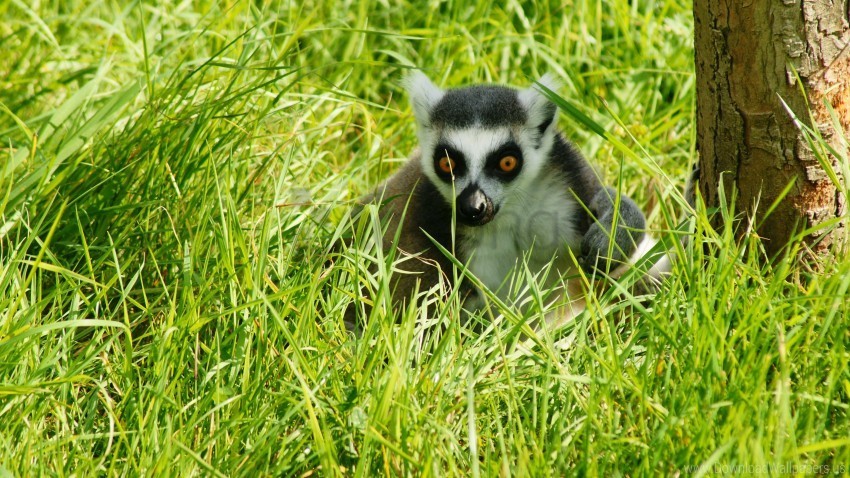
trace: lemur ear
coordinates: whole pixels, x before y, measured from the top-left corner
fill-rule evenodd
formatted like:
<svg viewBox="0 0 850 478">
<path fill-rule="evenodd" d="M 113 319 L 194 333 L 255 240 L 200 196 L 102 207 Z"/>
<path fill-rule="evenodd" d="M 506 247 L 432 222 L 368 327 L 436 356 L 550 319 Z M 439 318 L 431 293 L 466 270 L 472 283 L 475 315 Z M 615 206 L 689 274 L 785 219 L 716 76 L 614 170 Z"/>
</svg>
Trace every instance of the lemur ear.
<svg viewBox="0 0 850 478">
<path fill-rule="evenodd" d="M 420 127 L 426 127 L 430 125 L 430 119 L 431 113 L 435 105 L 442 99 L 444 92 L 431 81 L 425 74 L 418 70 L 415 70 L 403 80 L 403 84 L 408 92 L 417 122 Z"/>
<path fill-rule="evenodd" d="M 553 124 L 556 117 L 557 109 L 556 105 L 549 100 L 543 93 L 541 86 L 556 93 L 560 86 L 559 82 L 550 74 L 546 74 L 534 85 L 526 89 L 519 92 L 519 100 L 526 110 L 528 118 L 528 126 L 536 129 L 541 136 L 545 133 L 549 126 Z"/>
</svg>

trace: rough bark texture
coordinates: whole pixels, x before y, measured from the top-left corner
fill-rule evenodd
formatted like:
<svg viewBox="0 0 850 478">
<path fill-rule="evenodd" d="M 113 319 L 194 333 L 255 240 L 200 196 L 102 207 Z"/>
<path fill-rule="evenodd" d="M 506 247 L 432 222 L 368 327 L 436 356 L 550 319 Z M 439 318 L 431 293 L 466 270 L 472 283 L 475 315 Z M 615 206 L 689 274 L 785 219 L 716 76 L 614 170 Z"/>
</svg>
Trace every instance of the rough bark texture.
<svg viewBox="0 0 850 478">
<path fill-rule="evenodd" d="M 840 139 L 850 133 L 850 0 L 694 0 L 697 89 L 697 137 L 701 171 L 700 190 L 707 204 L 717 207 L 719 183 L 729 198 L 734 187 L 738 192 L 738 210 L 761 222 L 767 209 L 791 181 L 797 180 L 790 193 L 758 230 L 771 254 L 780 251 L 795 232 L 845 214 L 846 199 L 828 178 L 780 100 L 784 100 L 798 118 L 809 124 L 806 95 L 813 115 L 815 125 L 837 150 L 848 147 Z M 823 230 L 805 240 L 817 251 L 823 251 L 831 242 L 844 235 L 843 225 L 827 237 Z M 843 130 L 837 135 L 824 101 L 832 104 Z M 801 92 L 793 71 L 799 74 L 806 97 Z"/>
</svg>

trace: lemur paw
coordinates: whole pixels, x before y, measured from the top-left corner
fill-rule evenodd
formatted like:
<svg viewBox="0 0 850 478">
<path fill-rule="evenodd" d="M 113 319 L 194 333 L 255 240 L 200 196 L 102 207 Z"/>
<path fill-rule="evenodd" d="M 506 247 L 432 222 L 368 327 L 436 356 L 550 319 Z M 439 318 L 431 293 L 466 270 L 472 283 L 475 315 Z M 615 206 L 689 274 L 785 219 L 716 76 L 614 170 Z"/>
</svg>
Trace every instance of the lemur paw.
<svg viewBox="0 0 850 478">
<path fill-rule="evenodd" d="M 603 272 L 609 271 L 625 261 L 627 257 L 626 253 L 631 251 L 620 251 L 616 244 L 611 247 L 611 243 L 610 232 L 602 228 L 598 223 L 594 223 L 590 227 L 583 238 L 581 245 L 581 252 L 578 258 L 578 263 L 586 273 L 591 274 L 596 271 Z"/>
<path fill-rule="evenodd" d="M 597 271 L 604 273 L 608 273 L 627 262 L 645 235 L 645 218 L 636 204 L 628 196 L 620 195 L 619 210 L 615 215 L 616 196 L 616 191 L 610 188 L 604 188 L 598 192 L 591 203 L 589 208 L 594 217 L 594 221 L 587 230 L 582 240 L 578 262 L 584 271 L 591 274 Z M 616 216 L 618 225 L 611 231 L 615 216 Z"/>
</svg>

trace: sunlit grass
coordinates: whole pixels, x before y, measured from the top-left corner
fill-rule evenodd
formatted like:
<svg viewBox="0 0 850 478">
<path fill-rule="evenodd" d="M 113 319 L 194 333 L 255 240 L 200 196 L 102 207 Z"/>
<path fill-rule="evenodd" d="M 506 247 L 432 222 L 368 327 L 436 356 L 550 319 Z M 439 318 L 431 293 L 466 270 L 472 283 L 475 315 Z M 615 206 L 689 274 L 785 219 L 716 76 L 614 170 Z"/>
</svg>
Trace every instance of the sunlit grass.
<svg viewBox="0 0 850 478">
<path fill-rule="evenodd" d="M 0 475 L 95 474 L 298 476 L 451 475 L 692 474 L 701 465 L 763 466 L 784 464 L 850 466 L 850 353 L 845 301 L 850 285 L 850 261 L 824 261 L 817 272 L 801 272 L 792 258 L 767 266 L 757 236 L 736 243 L 730 227 L 711 231 L 707 213 L 700 204 L 690 220 L 680 193 L 695 157 L 690 3 L 682 0 L 475 3 L 451 1 L 428 4 L 371 2 L 238 2 L 228 7 L 181 2 L 5 2 L 0 12 L 0 206 Z M 387 305 L 386 278 L 369 275 L 368 226 L 360 223 L 355 247 L 332 250 L 337 238 L 352 235 L 344 219 L 350 203 L 394 171 L 415 146 L 414 120 L 399 81 L 410 67 L 422 67 L 441 87 L 488 81 L 524 86 L 549 71 L 564 84 L 559 93 L 580 115 L 563 114 L 558 124 L 605 176 L 647 209 L 650 227 L 677 247 L 675 274 L 657 294 L 635 297 L 615 286 L 592 296 L 590 311 L 560 331 L 542 331 L 531 348 L 521 326 L 530 317 L 509 309 L 480 331 L 458 325 L 457 300 L 449 300 L 436 315 L 378 307 L 360 339 L 346 332 L 342 319 L 359 283 L 375 289 L 370 300 Z M 683 246 L 674 230 L 691 235 Z"/>
</svg>

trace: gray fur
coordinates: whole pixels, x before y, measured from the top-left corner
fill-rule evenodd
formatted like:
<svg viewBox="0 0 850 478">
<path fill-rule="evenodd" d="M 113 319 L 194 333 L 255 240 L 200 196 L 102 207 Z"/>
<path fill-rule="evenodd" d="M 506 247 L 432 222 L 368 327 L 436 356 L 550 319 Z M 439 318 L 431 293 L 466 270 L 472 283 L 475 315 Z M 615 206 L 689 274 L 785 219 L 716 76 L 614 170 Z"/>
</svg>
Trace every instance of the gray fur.
<svg viewBox="0 0 850 478">
<path fill-rule="evenodd" d="M 615 212 L 617 193 L 613 188 L 605 187 L 598 191 L 588 207 L 596 219 L 589 227 L 582 241 L 579 262 L 586 272 L 591 273 L 595 270 L 607 273 L 625 263 L 643 239 L 645 234 L 645 217 L 639 208 L 631 199 L 624 195 L 620 195 L 619 210 Z M 618 223 L 612 234 L 611 230 L 616 215 Z"/>
</svg>

